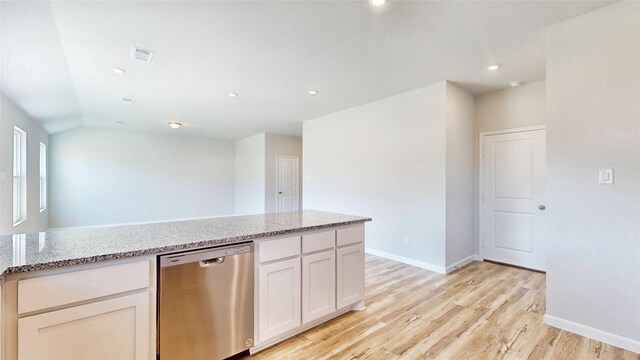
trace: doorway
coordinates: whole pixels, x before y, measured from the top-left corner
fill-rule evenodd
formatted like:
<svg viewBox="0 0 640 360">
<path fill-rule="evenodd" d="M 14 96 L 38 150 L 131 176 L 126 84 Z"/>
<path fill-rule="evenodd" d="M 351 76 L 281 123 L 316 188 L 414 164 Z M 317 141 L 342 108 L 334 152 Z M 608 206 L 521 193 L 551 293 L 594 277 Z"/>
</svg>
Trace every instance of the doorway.
<svg viewBox="0 0 640 360">
<path fill-rule="evenodd" d="M 299 211 L 299 197 L 299 158 L 295 156 L 276 155 L 276 160 L 277 165 L 276 174 L 277 177 L 276 182 L 276 196 L 277 212 Z"/>
<path fill-rule="evenodd" d="M 546 127 L 533 127 L 529 128 L 480 133 L 479 186 L 479 219 L 480 255 L 485 259 L 546 272 L 546 219 L 545 208 L 546 146 Z"/>
</svg>

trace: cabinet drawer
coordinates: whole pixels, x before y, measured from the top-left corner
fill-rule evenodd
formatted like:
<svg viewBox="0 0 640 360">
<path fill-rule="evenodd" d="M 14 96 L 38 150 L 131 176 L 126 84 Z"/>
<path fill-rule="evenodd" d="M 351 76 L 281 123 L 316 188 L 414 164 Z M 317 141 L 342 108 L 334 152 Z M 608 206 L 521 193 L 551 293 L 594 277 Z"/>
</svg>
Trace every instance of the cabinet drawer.
<svg viewBox="0 0 640 360">
<path fill-rule="evenodd" d="M 259 262 L 263 263 L 266 262 L 285 258 L 295 256 L 300 254 L 301 248 L 300 236 L 296 236 L 274 240 L 267 240 L 260 242 L 258 248 L 259 258 Z"/>
<path fill-rule="evenodd" d="M 337 246 L 342 246 L 346 245 L 359 243 L 364 242 L 364 225 L 359 225 L 359 226 L 341 229 L 337 230 Z"/>
<path fill-rule="evenodd" d="M 148 260 L 132 263 L 112 266 L 28 279 L 18 281 L 18 313 L 20 314 L 92 299 L 139 289 L 148 288 L 150 284 L 150 264 Z"/>
<path fill-rule="evenodd" d="M 322 250 L 329 249 L 333 248 L 335 243 L 335 231 L 329 231 L 325 232 L 317 233 L 302 236 L 302 251 L 304 254 Z"/>
</svg>

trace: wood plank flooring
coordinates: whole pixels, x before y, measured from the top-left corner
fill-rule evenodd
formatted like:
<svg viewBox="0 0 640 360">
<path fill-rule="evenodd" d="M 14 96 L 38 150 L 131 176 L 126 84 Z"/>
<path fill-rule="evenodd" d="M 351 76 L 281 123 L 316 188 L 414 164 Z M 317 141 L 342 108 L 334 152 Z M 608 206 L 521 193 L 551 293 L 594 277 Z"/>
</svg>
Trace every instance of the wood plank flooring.
<svg viewBox="0 0 640 360">
<path fill-rule="evenodd" d="M 640 360 L 640 355 L 545 325 L 542 318 L 545 312 L 545 274 L 483 262 L 477 262 L 447 276 L 366 254 L 366 311 L 350 312 L 246 359 L 293 359 L 298 360 L 321 359 L 536 359 L 624 359 Z"/>
</svg>

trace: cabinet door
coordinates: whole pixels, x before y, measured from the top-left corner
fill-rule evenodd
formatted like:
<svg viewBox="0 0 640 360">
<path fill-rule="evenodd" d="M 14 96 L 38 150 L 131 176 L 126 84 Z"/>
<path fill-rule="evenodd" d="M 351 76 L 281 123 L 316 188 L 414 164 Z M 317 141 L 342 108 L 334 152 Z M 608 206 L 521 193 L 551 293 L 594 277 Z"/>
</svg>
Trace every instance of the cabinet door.
<svg viewBox="0 0 640 360">
<path fill-rule="evenodd" d="M 337 259 L 337 308 L 339 309 L 356 303 L 364 299 L 364 246 L 362 243 L 355 245 L 349 246 L 342 248 L 336 249 Z"/>
<path fill-rule="evenodd" d="M 335 252 L 332 248 L 331 250 L 311 255 L 304 256 L 302 259 L 302 318 L 304 324 L 323 316 L 331 313 L 336 309 L 335 286 Z"/>
<path fill-rule="evenodd" d="M 104 359 L 150 359 L 149 351 L 150 347 L 150 297 L 148 292 L 135 294 L 27 317 L 18 320 L 18 356 L 20 360 L 43 359 L 62 359 L 66 360 L 81 359 L 99 360 Z"/>
<path fill-rule="evenodd" d="M 263 342 L 294 328 L 298 327 L 301 323 L 301 268 L 300 258 L 288 260 L 266 265 L 262 265 L 258 267 L 259 276 L 258 295 L 259 327 L 259 341 Z"/>
</svg>

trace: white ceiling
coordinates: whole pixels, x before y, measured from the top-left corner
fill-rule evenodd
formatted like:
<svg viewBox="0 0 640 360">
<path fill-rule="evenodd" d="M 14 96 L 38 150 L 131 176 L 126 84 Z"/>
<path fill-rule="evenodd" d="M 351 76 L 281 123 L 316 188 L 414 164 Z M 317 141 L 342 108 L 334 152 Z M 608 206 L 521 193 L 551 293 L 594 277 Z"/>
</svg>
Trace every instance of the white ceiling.
<svg viewBox="0 0 640 360">
<path fill-rule="evenodd" d="M 381 8 L 373 8 L 367 1 L 233 2 L 142 1 L 82 2 L 2 2 L 2 91 L 52 132 L 80 125 L 117 127 L 114 121 L 124 121 L 126 129 L 150 131 L 171 131 L 166 122 L 178 121 L 184 124 L 180 132 L 233 139 L 261 132 L 301 134 L 302 121 L 441 81 L 450 80 L 476 93 L 502 88 L 511 80 L 535 81 L 545 78 L 544 27 L 604 6 L 611 2 L 536 1 L 532 2 L 404 2 L 392 1 Z M 131 60 L 128 55 L 132 45 L 155 50 L 151 65 Z M 485 69 L 491 62 L 504 64 L 498 72 L 492 73 Z M 126 68 L 126 75 L 115 75 L 112 67 Z M 136 98 L 134 105 L 122 103 L 121 97 Z M 310 89 L 317 89 L 320 93 L 313 98 L 306 93 Z M 239 92 L 238 98 L 228 98 L 228 92 Z"/>
</svg>

